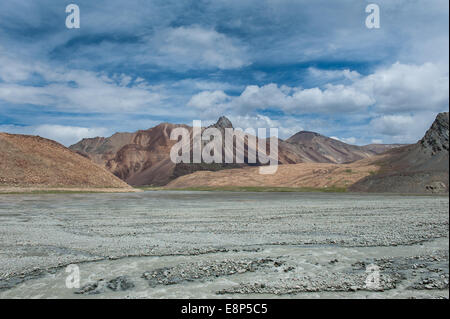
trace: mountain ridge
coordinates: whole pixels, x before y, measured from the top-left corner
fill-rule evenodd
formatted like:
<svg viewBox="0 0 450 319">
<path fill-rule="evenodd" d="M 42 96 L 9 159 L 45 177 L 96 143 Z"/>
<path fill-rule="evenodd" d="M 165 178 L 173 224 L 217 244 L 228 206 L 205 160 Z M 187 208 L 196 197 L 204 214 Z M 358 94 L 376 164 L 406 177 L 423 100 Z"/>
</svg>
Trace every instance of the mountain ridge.
<svg viewBox="0 0 450 319">
<path fill-rule="evenodd" d="M 244 142 L 246 147 L 243 155 L 245 163 L 224 164 L 218 163 L 209 164 L 203 163 L 196 164 L 192 163 L 184 163 L 174 164 L 169 159 L 170 149 L 177 141 L 170 141 L 170 133 L 174 128 L 183 127 L 187 129 L 192 137 L 192 127 L 182 124 L 162 123 L 154 127 L 144 130 L 139 130 L 133 133 L 117 133 L 108 138 L 99 137 L 88 139 L 84 139 L 69 147 L 103 166 L 117 176 L 128 183 L 135 186 L 154 185 L 159 186 L 164 185 L 176 178 L 198 171 L 214 171 L 239 168 L 249 166 L 262 165 L 258 160 L 255 164 L 248 163 L 247 154 L 248 142 Z M 322 135 L 314 132 L 299 132 L 285 141 L 278 139 L 278 160 L 280 164 L 315 163 L 346 163 L 369 157 L 381 153 L 380 151 L 366 150 L 362 147 L 348 144 Z M 223 133 L 226 128 L 233 128 L 232 122 L 225 116 L 221 116 L 216 123 L 202 129 L 214 127 L 219 129 Z M 305 139 L 305 135 L 310 135 L 313 137 Z M 269 144 L 269 139 L 266 139 L 267 149 Z M 225 145 L 223 140 L 223 154 L 225 151 Z M 234 154 L 236 149 L 234 144 L 233 150 Z"/>
</svg>

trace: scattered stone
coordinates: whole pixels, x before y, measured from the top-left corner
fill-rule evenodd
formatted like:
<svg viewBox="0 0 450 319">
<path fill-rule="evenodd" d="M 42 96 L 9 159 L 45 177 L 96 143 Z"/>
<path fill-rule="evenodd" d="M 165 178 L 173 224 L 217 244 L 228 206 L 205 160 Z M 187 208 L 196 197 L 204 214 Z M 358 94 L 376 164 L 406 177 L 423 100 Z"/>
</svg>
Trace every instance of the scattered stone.
<svg viewBox="0 0 450 319">
<path fill-rule="evenodd" d="M 154 287 L 160 285 L 170 285 L 199 280 L 205 280 L 209 278 L 215 278 L 225 276 L 229 276 L 237 274 L 242 274 L 246 272 L 253 272 L 262 267 L 267 267 L 274 261 L 271 259 L 260 259 L 258 260 L 250 260 L 234 261 L 226 260 L 215 262 L 184 263 L 168 268 L 162 268 L 143 273 L 142 278 L 146 279 L 151 287 Z"/>
<path fill-rule="evenodd" d="M 125 291 L 131 289 L 135 287 L 134 283 L 127 277 L 125 276 L 120 276 L 116 278 L 111 280 L 107 283 L 107 287 L 112 290 L 115 291 Z"/>
<path fill-rule="evenodd" d="M 125 291 L 131 289 L 135 287 L 134 283 L 126 276 L 120 276 L 107 282 L 102 279 L 92 283 L 89 283 L 82 287 L 78 290 L 73 293 L 77 294 L 81 294 L 92 295 L 99 294 L 103 293 L 107 291 L 107 289 L 114 291 Z"/>
</svg>

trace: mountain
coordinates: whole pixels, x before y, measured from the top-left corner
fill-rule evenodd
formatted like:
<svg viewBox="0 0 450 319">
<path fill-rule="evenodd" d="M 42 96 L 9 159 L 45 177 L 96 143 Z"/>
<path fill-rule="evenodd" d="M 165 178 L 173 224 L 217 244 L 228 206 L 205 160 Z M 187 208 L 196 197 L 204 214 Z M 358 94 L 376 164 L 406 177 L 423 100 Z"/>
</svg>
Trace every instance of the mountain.
<svg viewBox="0 0 450 319">
<path fill-rule="evenodd" d="M 289 156 L 305 161 L 304 163 L 280 165 L 277 172 L 272 175 L 260 175 L 257 168 L 247 167 L 217 172 L 196 172 L 192 174 L 180 177 L 170 182 L 166 187 L 172 189 L 204 187 L 277 187 L 336 188 L 345 188 L 351 191 L 360 192 L 427 193 L 448 193 L 449 187 L 449 112 L 439 114 L 431 127 L 417 144 L 403 146 L 399 145 L 373 145 L 357 147 L 333 140 L 312 132 L 299 132 L 284 143 L 291 145 Z M 330 163 L 330 161 L 345 161 L 360 156 L 369 156 L 350 163 Z M 376 155 L 359 151 L 364 147 L 366 152 L 381 153 Z M 329 161 L 325 163 L 315 163 L 306 161 Z M 286 144 L 282 149 L 286 150 Z M 298 153 L 298 147 L 302 153 Z"/>
<path fill-rule="evenodd" d="M 56 142 L 36 136 L 18 135 L 4 133 L 0 133 L 0 186 L 5 187 L 69 187 L 92 188 L 117 188 L 130 189 L 129 185 L 113 175 L 105 169 L 97 165 L 90 160 L 78 154 Z"/>
<path fill-rule="evenodd" d="M 293 154 L 294 153 L 301 158 L 295 162 L 330 163 L 350 163 L 362 159 L 371 157 L 377 154 L 380 154 L 389 149 L 397 147 L 397 145 L 389 145 L 383 144 L 375 145 L 359 146 L 347 144 L 338 140 L 324 136 L 315 132 L 301 131 L 286 140 L 285 142 L 294 146 Z"/>
<path fill-rule="evenodd" d="M 382 154 L 392 149 L 401 147 L 406 146 L 408 145 L 406 144 L 371 144 L 367 145 L 361 146 L 362 149 L 366 151 L 371 152 L 375 154 Z"/>
<path fill-rule="evenodd" d="M 138 131 L 134 133 L 117 133 L 108 138 L 100 137 L 85 139 L 69 147 L 74 151 L 89 158 L 129 184 L 136 186 L 153 185 L 157 186 L 164 185 L 175 178 L 198 171 L 216 171 L 226 169 L 243 167 L 249 165 L 261 165 L 258 159 L 256 164 L 248 164 L 248 141 L 244 140 L 243 164 L 199 163 L 173 163 L 170 158 L 170 149 L 178 142 L 169 139 L 173 129 L 180 127 L 186 128 L 190 135 L 191 160 L 192 158 L 192 142 L 193 128 L 186 125 L 163 123 L 153 128 Z M 221 117 L 216 123 L 210 126 L 201 128 L 202 132 L 206 129 L 213 127 L 219 129 L 224 137 L 225 128 L 233 128 L 231 121 L 225 117 Z M 222 141 L 222 153 L 225 154 L 225 140 Z M 234 143 L 233 148 L 234 157 L 236 157 L 236 146 Z M 202 141 L 202 146 L 206 145 L 208 141 Z M 234 132 L 238 135 L 243 135 L 238 131 Z"/>
<path fill-rule="evenodd" d="M 378 173 L 363 179 L 351 187 L 352 191 L 373 192 L 421 193 L 446 193 L 449 189 L 449 112 L 438 114 L 435 121 L 422 139 L 415 144 L 393 149 L 384 154 L 381 159 L 373 162 L 381 168 Z"/>
<path fill-rule="evenodd" d="M 98 164 L 104 167 L 121 179 L 131 185 L 161 185 L 166 183 L 170 180 L 176 165 L 170 159 L 170 149 L 177 142 L 170 140 L 170 135 L 173 129 L 180 127 L 190 128 L 184 125 L 178 125 L 167 123 L 163 123 L 155 127 L 145 130 L 141 130 L 134 133 L 117 133 L 107 138 L 100 137 L 84 139 L 69 148 L 91 159 Z"/>
<path fill-rule="evenodd" d="M 226 168 L 225 164 L 186 164 L 182 163 L 178 164 L 173 163 L 170 158 L 170 150 L 178 141 L 170 140 L 170 136 L 173 129 L 180 127 L 186 128 L 192 137 L 193 128 L 186 125 L 163 123 L 147 130 L 141 130 L 134 133 L 117 133 L 112 136 L 107 138 L 101 137 L 85 139 L 69 147 L 73 150 L 91 159 L 98 164 L 103 166 L 115 175 L 131 185 L 139 186 L 146 185 L 164 185 L 176 177 L 191 173 L 198 170 L 217 170 Z M 218 122 L 210 127 L 216 127 L 223 130 L 227 127 L 232 127 L 231 122 L 224 117 L 218 120 Z M 242 167 L 231 164 L 226 164 L 235 167 Z"/>
<path fill-rule="evenodd" d="M 170 177 L 170 180 L 199 171 L 218 171 L 226 169 L 246 167 L 248 160 L 247 151 L 248 143 L 245 142 L 244 152 L 243 156 L 244 160 L 244 164 L 232 163 L 214 163 L 210 164 L 204 163 L 180 163 L 176 164 L 173 173 Z M 209 128 L 217 128 L 224 137 L 226 129 L 233 129 L 233 125 L 231 121 L 224 116 L 221 116 L 216 123 L 205 128 L 202 128 L 202 131 Z M 190 128 L 191 139 L 190 144 L 191 153 L 190 155 L 191 159 L 193 158 L 192 129 Z M 226 147 L 224 138 L 222 140 L 222 156 L 225 156 Z M 233 151 L 233 154 L 236 154 L 236 148 L 233 144 L 233 149 L 228 151 Z M 202 141 L 202 149 L 207 143 L 207 141 Z M 234 155 L 234 163 L 236 158 L 236 155 Z M 235 132 L 238 134 L 240 132 Z"/>
<path fill-rule="evenodd" d="M 242 168 L 248 166 L 262 166 L 258 157 L 256 163 L 249 163 L 248 156 L 248 139 L 244 140 L 245 149 L 242 155 L 244 163 L 225 164 L 217 163 L 210 164 L 202 163 L 184 163 L 174 164 L 170 159 L 170 149 L 177 141 L 170 141 L 170 135 L 173 129 L 180 127 L 188 129 L 191 138 L 190 145 L 192 160 L 192 142 L 193 128 L 189 126 L 164 123 L 150 129 L 138 131 L 134 133 L 117 133 L 107 138 L 101 137 L 85 139 L 70 147 L 71 149 L 101 165 L 117 176 L 131 185 L 139 186 L 144 185 L 165 185 L 173 179 L 199 171 L 220 171 L 226 169 Z M 286 141 L 278 139 L 278 158 L 279 164 L 313 163 L 339 163 L 350 162 L 375 155 L 377 152 L 357 146 L 349 145 L 313 132 L 300 132 Z M 214 125 L 202 128 L 202 131 L 208 128 L 218 128 L 224 137 L 225 129 L 234 127 L 231 121 L 223 115 Z M 270 151 L 270 139 L 265 139 L 266 149 Z M 224 157 L 226 147 L 224 139 L 222 145 L 222 153 Z M 236 154 L 236 145 L 233 145 L 233 153 Z M 238 135 L 244 135 L 238 131 L 234 132 Z M 207 141 L 202 141 L 202 146 L 206 145 Z M 260 143 L 264 146 L 264 139 Z M 250 151 L 255 151 L 254 146 Z"/>
</svg>

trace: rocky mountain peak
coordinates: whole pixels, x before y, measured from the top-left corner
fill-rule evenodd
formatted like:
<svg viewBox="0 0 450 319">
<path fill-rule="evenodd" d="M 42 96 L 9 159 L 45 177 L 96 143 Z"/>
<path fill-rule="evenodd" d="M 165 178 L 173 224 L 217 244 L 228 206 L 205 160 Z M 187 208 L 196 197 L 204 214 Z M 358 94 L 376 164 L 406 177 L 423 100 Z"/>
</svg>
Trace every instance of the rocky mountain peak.
<svg viewBox="0 0 450 319">
<path fill-rule="evenodd" d="M 445 112 L 437 115 L 435 120 L 431 127 L 426 133 L 420 143 L 424 149 L 429 151 L 433 154 L 444 151 L 449 151 L 449 112 Z"/>
<path fill-rule="evenodd" d="M 231 121 L 226 117 L 225 116 L 221 116 L 218 120 L 214 126 L 215 127 L 220 129 L 220 128 L 224 129 L 225 128 L 233 128 L 233 125 Z"/>
</svg>

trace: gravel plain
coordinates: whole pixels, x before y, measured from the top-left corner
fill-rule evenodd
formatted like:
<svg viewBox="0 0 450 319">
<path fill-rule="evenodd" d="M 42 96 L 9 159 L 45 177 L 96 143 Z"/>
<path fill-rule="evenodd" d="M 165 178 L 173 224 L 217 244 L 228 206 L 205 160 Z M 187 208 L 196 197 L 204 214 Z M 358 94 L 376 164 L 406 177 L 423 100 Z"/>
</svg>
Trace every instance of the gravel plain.
<svg viewBox="0 0 450 319">
<path fill-rule="evenodd" d="M 122 194 L 59 194 L 37 195 L 0 195 L 0 298 L 256 298 L 448 298 L 449 196 L 416 196 L 304 193 L 256 193 L 160 191 Z M 79 265 L 81 279 L 80 288 L 66 288 L 66 267 L 69 263 Z"/>
</svg>

